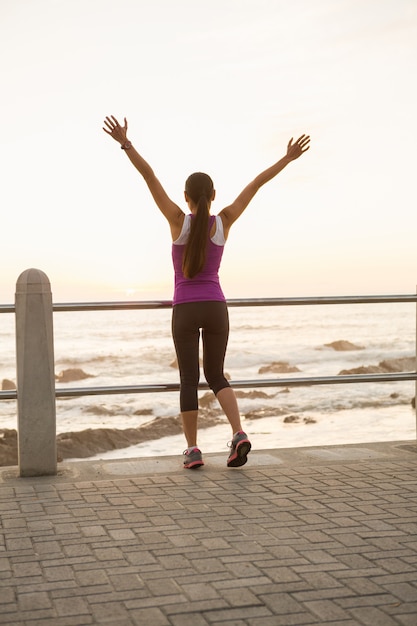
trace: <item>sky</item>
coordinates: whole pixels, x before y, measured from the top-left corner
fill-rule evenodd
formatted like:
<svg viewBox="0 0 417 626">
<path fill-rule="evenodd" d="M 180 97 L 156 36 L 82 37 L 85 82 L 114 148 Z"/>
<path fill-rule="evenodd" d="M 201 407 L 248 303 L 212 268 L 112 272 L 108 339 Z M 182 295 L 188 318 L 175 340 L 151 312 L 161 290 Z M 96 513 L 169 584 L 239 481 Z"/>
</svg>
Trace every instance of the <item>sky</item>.
<svg viewBox="0 0 417 626">
<path fill-rule="evenodd" d="M 17 276 L 32 266 L 48 274 L 55 302 L 171 299 L 173 287 L 169 226 L 154 204 L 144 182 L 115 142 L 101 130 L 106 114 L 128 119 L 130 140 L 152 167 L 173 200 L 186 210 L 183 198 L 184 181 L 192 171 L 207 171 L 213 178 L 216 190 L 213 214 L 229 204 L 249 181 L 284 155 L 289 138 L 311 134 L 311 149 L 262 188 L 232 230 L 224 253 L 221 280 L 227 298 L 416 293 L 417 275 L 415 174 L 417 135 L 417 0 L 117 0 L 0 0 L 1 116 L 0 149 L 1 185 L 0 303 L 13 303 Z"/>
</svg>

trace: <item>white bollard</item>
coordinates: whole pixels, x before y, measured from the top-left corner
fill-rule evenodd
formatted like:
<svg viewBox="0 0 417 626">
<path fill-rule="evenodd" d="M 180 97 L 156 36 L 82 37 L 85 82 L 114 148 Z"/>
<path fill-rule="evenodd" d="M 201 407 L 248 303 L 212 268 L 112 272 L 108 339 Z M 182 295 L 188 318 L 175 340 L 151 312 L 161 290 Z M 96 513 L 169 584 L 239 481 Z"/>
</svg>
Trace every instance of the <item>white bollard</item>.
<svg viewBox="0 0 417 626">
<path fill-rule="evenodd" d="M 53 323 L 52 296 L 49 278 L 42 271 L 35 269 L 28 269 L 21 274 L 17 280 L 15 302 L 16 328 L 17 395 L 18 417 L 18 445 L 19 473 L 21 477 L 51 475 L 57 474 L 55 381 L 54 366 Z"/>
</svg>

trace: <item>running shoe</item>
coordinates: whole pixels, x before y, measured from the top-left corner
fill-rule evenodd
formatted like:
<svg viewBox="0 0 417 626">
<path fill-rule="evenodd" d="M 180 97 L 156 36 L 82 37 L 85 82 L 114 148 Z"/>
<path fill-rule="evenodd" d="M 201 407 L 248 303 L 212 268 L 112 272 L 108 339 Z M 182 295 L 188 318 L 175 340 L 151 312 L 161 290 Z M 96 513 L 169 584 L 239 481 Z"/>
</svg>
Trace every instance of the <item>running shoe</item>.
<svg viewBox="0 0 417 626">
<path fill-rule="evenodd" d="M 196 469 L 204 465 L 202 458 L 202 454 L 200 450 L 195 446 L 191 451 L 187 449 L 184 452 L 184 469 Z"/>
<path fill-rule="evenodd" d="M 227 461 L 227 467 L 239 467 L 247 463 L 247 456 L 251 449 L 251 444 L 245 432 L 241 431 L 236 433 L 232 440 L 228 445 L 231 449 L 231 451 Z"/>
</svg>

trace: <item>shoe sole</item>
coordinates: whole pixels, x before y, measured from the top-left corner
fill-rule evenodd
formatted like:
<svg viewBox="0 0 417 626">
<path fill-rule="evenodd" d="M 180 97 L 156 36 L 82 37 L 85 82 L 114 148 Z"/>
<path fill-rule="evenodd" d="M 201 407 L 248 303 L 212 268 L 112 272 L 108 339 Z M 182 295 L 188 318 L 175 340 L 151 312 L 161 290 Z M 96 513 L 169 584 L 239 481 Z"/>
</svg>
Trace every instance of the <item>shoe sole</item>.
<svg viewBox="0 0 417 626">
<path fill-rule="evenodd" d="M 204 462 L 202 461 L 195 461 L 188 464 L 184 464 L 184 469 L 197 469 L 200 467 L 204 466 Z"/>
<path fill-rule="evenodd" d="M 237 444 L 235 452 L 232 456 L 228 458 L 227 465 L 229 467 L 239 467 L 244 465 L 247 461 L 247 456 L 251 449 L 251 444 L 249 440 L 243 440 Z"/>
</svg>

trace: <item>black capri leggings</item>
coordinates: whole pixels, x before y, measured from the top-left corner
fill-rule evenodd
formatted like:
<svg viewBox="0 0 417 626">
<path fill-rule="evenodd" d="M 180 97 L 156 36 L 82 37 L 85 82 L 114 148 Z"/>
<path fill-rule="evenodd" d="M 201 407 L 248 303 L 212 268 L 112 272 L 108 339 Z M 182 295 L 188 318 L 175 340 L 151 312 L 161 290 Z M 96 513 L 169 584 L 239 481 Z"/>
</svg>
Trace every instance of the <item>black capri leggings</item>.
<svg viewBox="0 0 417 626">
<path fill-rule="evenodd" d="M 198 398 L 197 389 L 200 375 L 199 358 L 199 345 L 200 329 L 202 329 L 203 357 L 203 364 L 204 374 L 209 386 L 216 395 L 222 389 L 230 386 L 224 375 L 223 369 L 229 332 L 229 320 L 226 302 L 214 301 L 203 301 L 174 305 L 172 316 L 172 332 L 180 373 L 180 404 L 181 412 L 189 411 L 198 409 Z"/>
</svg>

